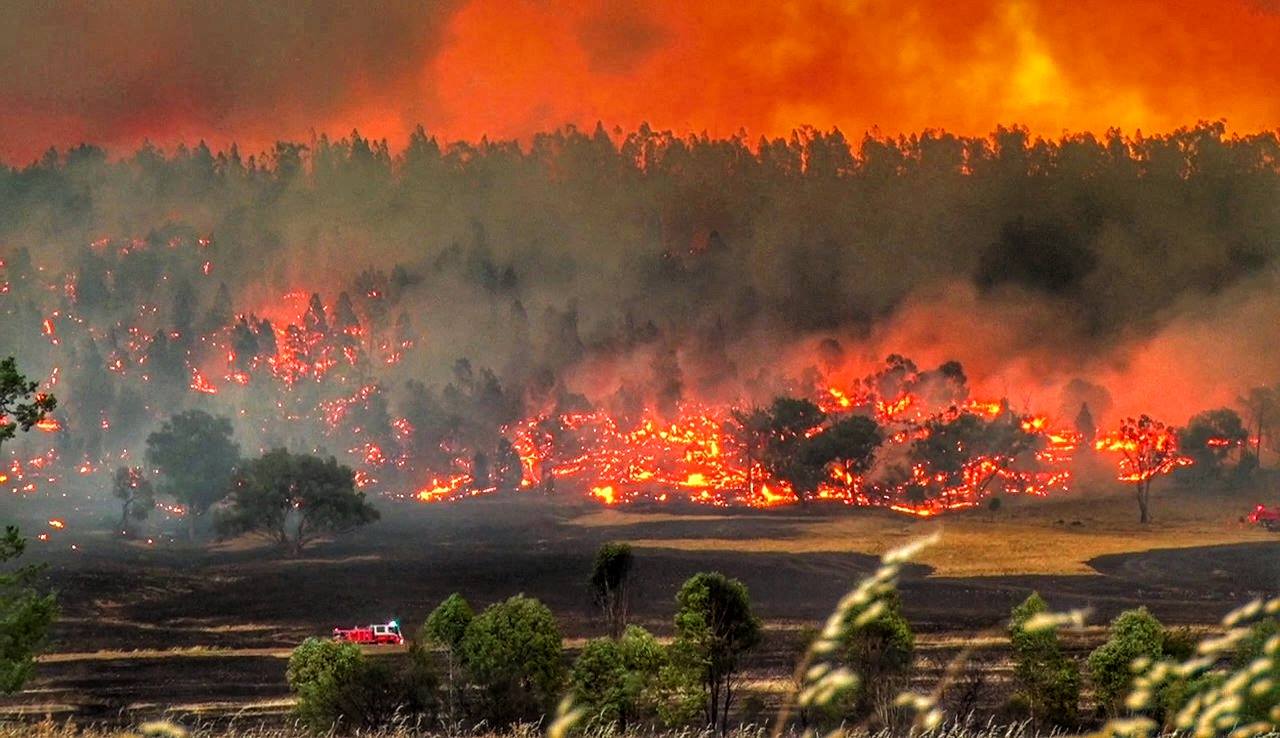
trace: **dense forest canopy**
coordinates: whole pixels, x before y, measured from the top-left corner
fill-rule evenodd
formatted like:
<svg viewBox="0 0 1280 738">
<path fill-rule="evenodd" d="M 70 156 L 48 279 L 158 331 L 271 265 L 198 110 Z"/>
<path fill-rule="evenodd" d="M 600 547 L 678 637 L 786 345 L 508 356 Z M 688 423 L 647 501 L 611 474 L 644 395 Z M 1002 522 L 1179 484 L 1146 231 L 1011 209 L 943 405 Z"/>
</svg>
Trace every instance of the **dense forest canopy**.
<svg viewBox="0 0 1280 738">
<path fill-rule="evenodd" d="M 1160 136 L 1078 135 L 1050 141 L 1003 127 L 985 139 L 930 132 L 892 140 L 869 135 L 853 145 L 838 131 L 798 130 L 786 139 L 681 137 L 645 128 L 629 133 L 565 129 L 533 138 L 526 148 L 505 140 L 442 145 L 419 129 L 401 153 L 361 136 L 282 143 L 254 157 L 198 145 L 165 152 L 149 146 L 117 159 L 90 145 L 48 154 L 32 167 L 0 169 L 0 240 L 12 263 L 23 249 L 41 267 L 80 273 L 82 294 L 104 258 L 87 244 L 103 238 L 208 238 L 214 279 L 144 283 L 134 299 L 169 305 L 173 290 L 192 290 L 196 304 L 209 305 L 226 283 L 238 311 L 273 301 L 291 289 L 338 292 L 364 268 L 402 268 L 408 279 L 404 297 L 411 317 L 443 346 L 431 376 L 443 376 L 458 356 L 504 371 L 514 363 L 557 373 L 604 355 L 614 360 L 638 342 L 675 346 L 681 364 L 723 380 L 815 359 L 779 349 L 812 337 L 833 337 L 847 349 L 927 305 L 947 322 L 1001 323 L 999 342 L 968 335 L 980 354 L 998 349 L 1004 359 L 958 356 L 987 373 L 1011 357 L 1083 371 L 1090 360 L 1151 335 L 1185 315 L 1241 299 L 1238 291 L 1265 277 L 1280 245 L 1280 143 L 1274 133 L 1229 138 L 1220 124 L 1204 124 Z M 115 291 L 136 270 L 125 260 L 114 269 Z M 9 342 L 31 333 L 11 322 Z"/>
</svg>

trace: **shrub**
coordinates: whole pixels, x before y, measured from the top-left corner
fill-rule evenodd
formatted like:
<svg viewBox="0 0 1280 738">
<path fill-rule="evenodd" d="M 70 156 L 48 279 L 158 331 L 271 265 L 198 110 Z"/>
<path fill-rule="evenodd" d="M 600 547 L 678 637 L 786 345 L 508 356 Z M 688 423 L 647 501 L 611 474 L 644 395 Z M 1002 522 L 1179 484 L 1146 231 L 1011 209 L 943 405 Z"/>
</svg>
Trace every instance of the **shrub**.
<svg viewBox="0 0 1280 738">
<path fill-rule="evenodd" d="M 461 647 L 468 627 L 474 618 L 474 613 L 468 602 L 459 593 L 453 593 L 432 611 L 420 629 L 413 647 L 413 657 L 418 670 L 433 671 L 432 649 L 439 647 L 446 652 L 446 715 L 451 723 L 455 721 L 462 707 L 463 695 L 461 675 L 462 660 Z"/>
<path fill-rule="evenodd" d="M 472 682 L 480 690 L 482 717 L 498 724 L 508 724 L 522 720 L 537 720 L 546 715 L 558 700 L 566 672 L 562 660 L 562 638 L 552 613 L 536 599 L 519 595 L 489 607 L 469 623 L 461 643 L 461 653 Z"/>
<path fill-rule="evenodd" d="M 297 700 L 295 710 L 300 720 L 313 731 L 354 730 L 376 728 L 388 725 L 398 716 L 431 715 L 434 710 L 435 677 L 433 671 L 413 658 L 407 667 L 398 671 L 382 660 L 367 659 L 356 644 L 310 637 L 292 652 L 286 672 L 286 679 Z"/>
<path fill-rule="evenodd" d="M 1056 630 L 1052 628 L 1027 629 L 1026 625 L 1032 617 L 1049 612 L 1047 604 L 1037 593 L 1032 593 L 1026 600 L 1012 610 L 1009 629 L 1015 667 L 1014 680 L 1018 690 L 1015 702 L 1024 707 L 1032 719 L 1063 727 L 1072 727 L 1077 721 L 1080 690 L 1080 676 L 1078 666 L 1063 654 Z"/>
<path fill-rule="evenodd" d="M 860 721 L 872 716 L 883 726 L 891 727 L 894 722 L 893 707 L 894 698 L 905 686 L 913 663 L 915 640 L 913 631 L 902 613 L 900 599 L 895 591 L 887 594 L 880 600 L 882 607 L 878 615 L 860 624 L 854 621 L 865 617 L 865 613 L 851 613 L 844 641 L 844 654 L 849 665 L 861 678 L 861 686 L 857 691 L 845 717 Z"/>
<path fill-rule="evenodd" d="M 669 675 L 669 683 L 687 697 L 692 697 L 701 702 L 708 727 L 723 729 L 734 695 L 733 687 L 741 656 L 758 644 L 761 638 L 761 624 L 752 612 L 748 591 L 741 582 L 718 573 L 699 573 L 685 581 L 677 595 L 676 634 L 672 649 L 673 666 L 677 672 Z M 697 692 L 689 692 L 688 686 L 698 684 Z"/>
<path fill-rule="evenodd" d="M 1249 690 L 1238 713 L 1241 722 L 1264 721 L 1278 722 L 1272 712 L 1280 703 L 1280 667 L 1275 659 L 1267 659 L 1267 644 L 1280 637 L 1280 622 L 1270 617 L 1255 623 L 1248 635 L 1237 648 L 1233 665 L 1239 670 L 1258 669 L 1262 672 L 1259 681 L 1263 686 Z"/>
<path fill-rule="evenodd" d="M 572 668 L 571 684 L 576 704 L 585 710 L 589 722 L 596 725 L 617 725 L 623 730 L 652 710 L 657 698 L 656 691 L 660 671 L 667 661 L 665 651 L 649 632 L 637 626 L 629 626 L 619 640 L 605 638 L 593 639 L 586 644 Z"/>
<path fill-rule="evenodd" d="M 626 623 L 629 602 L 628 597 L 628 584 L 634 561 L 632 549 L 629 544 L 612 542 L 601 546 L 595 558 L 589 583 L 595 604 L 600 608 L 611 637 L 619 638 Z"/>
<path fill-rule="evenodd" d="M 349 685 L 356 680 L 365 665 L 363 655 L 356 644 L 309 637 L 291 653 L 286 673 L 286 678 L 290 689 L 297 697 L 295 710 L 302 721 L 315 731 L 329 730 L 341 723 L 344 717 L 343 702 L 347 701 Z"/>
<path fill-rule="evenodd" d="M 1164 629 L 1158 620 L 1147 611 L 1145 607 L 1124 612 L 1113 621 L 1110 627 L 1108 641 L 1093 651 L 1088 658 L 1089 673 L 1099 708 L 1108 715 L 1115 715 L 1120 712 L 1122 700 L 1132 682 L 1134 662 L 1140 658 L 1159 659 L 1163 653 Z"/>
</svg>

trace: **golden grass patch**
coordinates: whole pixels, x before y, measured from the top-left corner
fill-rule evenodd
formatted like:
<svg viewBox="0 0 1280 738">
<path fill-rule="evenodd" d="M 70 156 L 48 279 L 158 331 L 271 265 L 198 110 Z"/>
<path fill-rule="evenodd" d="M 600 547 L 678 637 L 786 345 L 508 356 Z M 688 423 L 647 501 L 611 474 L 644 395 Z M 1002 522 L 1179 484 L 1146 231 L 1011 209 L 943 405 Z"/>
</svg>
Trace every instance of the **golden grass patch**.
<svg viewBox="0 0 1280 738">
<path fill-rule="evenodd" d="M 1240 522 L 1239 517 L 1250 510 L 1250 502 L 1242 497 L 1201 493 L 1185 489 L 1158 490 L 1154 502 L 1155 523 L 1139 525 L 1135 503 L 1123 490 L 1103 496 L 1065 495 L 1056 499 L 1011 499 L 998 511 L 982 509 L 949 514 L 935 519 L 915 519 L 880 509 L 836 510 L 829 516 L 791 516 L 784 519 L 787 535 L 765 535 L 751 529 L 761 515 L 674 515 L 662 513 L 631 513 L 619 508 L 588 514 L 571 522 L 588 527 L 625 527 L 634 524 L 705 520 L 741 522 L 744 535 L 725 538 L 722 524 L 717 526 L 717 536 L 625 539 L 637 547 L 698 551 L 731 551 L 786 554 L 849 553 L 879 555 L 910 540 L 942 531 L 941 541 L 920 554 L 917 561 L 931 567 L 935 576 L 1043 575 L 1088 575 L 1096 572 L 1086 562 L 1102 555 L 1274 540 L 1280 537 Z"/>
</svg>

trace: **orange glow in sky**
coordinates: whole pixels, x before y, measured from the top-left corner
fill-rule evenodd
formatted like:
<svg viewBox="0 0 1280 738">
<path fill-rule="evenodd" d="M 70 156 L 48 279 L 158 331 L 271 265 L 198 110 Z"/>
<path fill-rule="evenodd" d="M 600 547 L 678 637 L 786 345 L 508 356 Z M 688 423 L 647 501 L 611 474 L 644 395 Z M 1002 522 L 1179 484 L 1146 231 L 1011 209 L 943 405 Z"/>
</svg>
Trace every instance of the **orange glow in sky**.
<svg viewBox="0 0 1280 738">
<path fill-rule="evenodd" d="M 308 16 L 305 2 L 270 11 L 250 10 L 248 20 L 216 17 L 206 7 L 208 34 L 170 34 L 189 20 L 172 12 L 142 19 L 105 19 L 89 4 L 33 12 L 0 34 L 0 48 L 0 92 L 8 100 L 0 114 L 0 156 L 11 161 L 30 160 L 46 148 L 87 140 L 128 149 L 147 139 L 163 144 L 205 138 L 218 147 L 235 140 L 252 151 L 279 138 L 308 138 L 312 130 L 342 135 L 354 128 L 399 146 L 417 122 L 445 138 L 524 137 L 565 124 L 634 128 L 642 122 L 684 133 L 784 135 L 796 126 L 839 127 L 854 139 L 870 128 L 890 134 L 933 128 L 983 135 L 999 124 L 1021 124 L 1044 136 L 1083 130 L 1165 131 L 1201 120 L 1225 119 L 1235 132 L 1275 129 L 1280 118 L 1280 3 L 1275 0 L 1072 2 L 1041 0 L 804 0 L 792 3 L 758 2 L 466 0 L 380 18 L 376 4 L 357 21 L 331 12 Z M 249 32 L 254 23 L 278 25 L 272 34 Z M 103 42 L 107 20 L 117 21 L 112 43 Z M 230 15 L 242 0 L 217 5 Z"/>
</svg>

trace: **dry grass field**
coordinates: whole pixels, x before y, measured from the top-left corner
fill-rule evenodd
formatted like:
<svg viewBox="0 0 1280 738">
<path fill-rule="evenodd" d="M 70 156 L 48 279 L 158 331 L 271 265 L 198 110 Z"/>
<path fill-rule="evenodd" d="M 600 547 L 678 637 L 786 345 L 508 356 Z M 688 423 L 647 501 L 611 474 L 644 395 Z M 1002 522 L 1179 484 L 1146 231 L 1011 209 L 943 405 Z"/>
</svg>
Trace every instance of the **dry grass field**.
<svg viewBox="0 0 1280 738">
<path fill-rule="evenodd" d="M 659 538 L 625 536 L 635 547 L 697 552 L 783 553 L 788 554 L 846 553 L 876 555 L 916 538 L 941 533 L 939 542 L 920 555 L 918 562 L 930 567 L 934 576 L 961 577 L 1034 575 L 1086 575 L 1098 573 L 1089 563 L 1099 556 L 1277 540 L 1277 535 L 1240 522 L 1240 516 L 1248 511 L 1248 503 L 1238 495 L 1211 494 L 1170 486 L 1156 502 L 1156 521 L 1145 526 L 1138 523 L 1135 502 L 1121 490 L 1105 496 L 1071 496 L 1041 500 L 1011 499 L 997 511 L 979 509 L 949 514 L 939 518 L 915 519 L 881 509 L 795 521 L 794 534 L 786 537 L 737 535 Z M 586 527 L 607 527 L 622 531 L 641 524 L 735 519 L 733 515 L 701 517 L 607 509 L 573 519 L 573 524 Z"/>
</svg>

